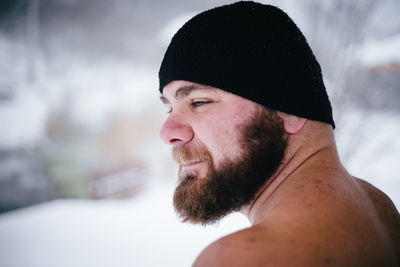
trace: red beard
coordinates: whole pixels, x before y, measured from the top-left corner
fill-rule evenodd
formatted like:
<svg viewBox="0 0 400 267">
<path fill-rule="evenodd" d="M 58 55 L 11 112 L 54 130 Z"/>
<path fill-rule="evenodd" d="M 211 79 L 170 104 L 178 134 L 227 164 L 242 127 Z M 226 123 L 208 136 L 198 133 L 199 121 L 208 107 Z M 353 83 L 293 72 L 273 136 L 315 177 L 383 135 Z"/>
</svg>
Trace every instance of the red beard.
<svg viewBox="0 0 400 267">
<path fill-rule="evenodd" d="M 251 202 L 264 183 L 274 174 L 284 158 L 287 142 L 280 117 L 274 112 L 265 109 L 254 115 L 250 121 L 243 125 L 238 144 L 242 151 L 240 158 L 233 160 L 225 160 L 219 164 L 218 169 L 214 165 L 212 155 L 206 148 L 191 150 L 184 146 L 173 148 L 173 158 L 182 165 L 190 162 L 207 161 L 207 175 L 200 180 L 196 171 L 184 171 L 180 167 L 179 174 L 179 183 L 174 194 L 174 207 L 181 218 L 192 223 L 211 224 L 232 212 L 237 211 Z"/>
</svg>

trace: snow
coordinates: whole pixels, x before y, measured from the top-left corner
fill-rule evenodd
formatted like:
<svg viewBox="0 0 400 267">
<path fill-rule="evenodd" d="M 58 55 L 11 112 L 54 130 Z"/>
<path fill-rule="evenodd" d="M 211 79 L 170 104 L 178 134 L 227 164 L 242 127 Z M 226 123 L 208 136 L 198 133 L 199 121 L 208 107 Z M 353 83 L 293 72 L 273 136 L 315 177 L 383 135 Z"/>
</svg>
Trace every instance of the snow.
<svg viewBox="0 0 400 267">
<path fill-rule="evenodd" d="M 393 64 L 395 63 L 400 64 L 400 34 L 398 34 L 386 39 L 377 41 L 371 41 L 364 45 L 360 50 L 360 54 L 361 60 L 366 66 L 373 67 Z"/>
<path fill-rule="evenodd" d="M 171 201 L 174 184 L 164 184 L 147 191 L 132 200 L 105 200 L 99 201 L 77 200 L 59 200 L 8 213 L 0 217 L 0 266 L 11 267 L 23 266 L 38 267 L 49 266 L 56 267 L 71 266 L 78 267 L 97 266 L 95 267 L 117 266 L 121 267 L 128 266 L 189 266 L 204 247 L 215 239 L 234 231 L 249 226 L 247 219 L 242 214 L 234 214 L 225 219 L 217 226 L 202 227 L 180 223 L 173 211 Z"/>
<path fill-rule="evenodd" d="M 70 110 L 73 121 L 80 125 L 93 128 L 101 128 L 107 120 L 108 116 L 116 113 L 137 114 L 143 113 L 150 104 L 156 100 L 158 101 L 157 83 L 153 73 L 146 69 L 137 69 L 126 63 L 117 63 L 106 62 L 93 68 L 84 63 L 78 63 L 67 72 L 64 76 L 63 81 L 70 88 L 74 89 L 70 91 L 71 97 L 71 105 Z"/>
<path fill-rule="evenodd" d="M 161 29 L 158 34 L 158 37 L 161 43 L 168 45 L 175 34 L 186 22 L 199 13 L 200 12 L 186 12 L 176 16 L 172 19 L 164 26 Z"/>
<path fill-rule="evenodd" d="M 43 138 L 48 111 L 48 104 L 38 95 L 31 91 L 23 92 L 17 91 L 16 96 L 11 101 L 0 104 L 0 125 L 7 129 L 3 131 L 0 140 L 0 148 L 7 149 L 11 149 L 18 146 L 30 146 L 36 143 Z"/>
<path fill-rule="evenodd" d="M 349 147 L 353 148 L 351 157 L 347 160 L 341 155 L 342 160 L 349 173 L 355 176 L 363 179 L 369 182 L 388 195 L 392 200 L 398 209 L 400 209 L 400 181 L 399 177 L 400 169 L 398 162 L 400 151 L 400 142 L 396 135 L 400 130 L 400 115 L 394 112 L 375 111 L 371 113 L 353 110 L 348 110 L 343 125 L 338 126 L 342 127 L 340 135 L 336 137 L 339 154 L 344 151 Z M 359 137 L 361 142 L 357 145 L 354 141 Z"/>
</svg>

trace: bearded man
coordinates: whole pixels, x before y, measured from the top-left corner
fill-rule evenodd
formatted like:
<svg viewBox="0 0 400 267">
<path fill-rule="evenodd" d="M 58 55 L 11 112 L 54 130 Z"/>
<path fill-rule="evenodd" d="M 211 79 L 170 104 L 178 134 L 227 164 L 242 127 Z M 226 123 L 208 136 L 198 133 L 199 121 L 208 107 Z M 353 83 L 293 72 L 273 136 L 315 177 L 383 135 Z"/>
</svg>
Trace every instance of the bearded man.
<svg viewBox="0 0 400 267">
<path fill-rule="evenodd" d="M 168 108 L 169 115 L 161 130 L 161 137 L 165 143 L 172 145 L 173 156 L 179 165 L 179 182 L 174 195 L 174 207 L 183 221 L 202 224 L 214 223 L 232 211 L 240 211 L 248 217 L 252 226 L 217 240 L 206 248 L 195 261 L 195 266 L 400 266 L 400 216 L 392 202 L 385 194 L 366 182 L 350 175 L 343 167 L 338 156 L 333 130 L 335 126 L 330 102 L 324 86 L 320 67 L 305 38 L 291 19 L 278 8 L 253 2 L 238 2 L 203 12 L 191 19 L 175 34 L 165 54 L 159 73 L 161 99 Z"/>
</svg>

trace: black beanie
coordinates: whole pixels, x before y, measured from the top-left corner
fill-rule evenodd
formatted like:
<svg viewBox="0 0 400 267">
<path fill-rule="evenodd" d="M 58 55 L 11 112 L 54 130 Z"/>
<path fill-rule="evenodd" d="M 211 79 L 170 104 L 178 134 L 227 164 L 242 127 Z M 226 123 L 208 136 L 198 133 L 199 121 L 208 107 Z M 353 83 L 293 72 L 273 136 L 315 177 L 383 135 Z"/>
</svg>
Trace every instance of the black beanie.
<svg viewBox="0 0 400 267">
<path fill-rule="evenodd" d="M 247 1 L 242 1 L 236 3 L 215 8 L 199 14 L 190 20 L 174 35 L 166 52 L 159 71 L 159 89 L 161 94 L 165 85 L 174 80 L 183 80 L 210 86 L 224 90 L 246 98 L 269 108 L 309 119 L 328 123 L 335 127 L 332 115 L 332 108 L 323 81 L 320 67 L 304 36 L 287 14 L 273 6 Z"/>
</svg>

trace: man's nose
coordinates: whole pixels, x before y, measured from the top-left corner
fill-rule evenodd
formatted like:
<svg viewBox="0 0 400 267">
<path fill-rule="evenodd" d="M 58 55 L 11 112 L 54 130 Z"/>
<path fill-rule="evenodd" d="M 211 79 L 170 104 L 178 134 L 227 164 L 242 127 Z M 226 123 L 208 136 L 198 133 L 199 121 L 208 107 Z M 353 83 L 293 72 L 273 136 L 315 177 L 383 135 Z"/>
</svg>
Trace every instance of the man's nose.
<svg viewBox="0 0 400 267">
<path fill-rule="evenodd" d="M 176 145 L 181 145 L 186 143 L 190 141 L 194 137 L 194 133 L 192 128 L 188 125 L 177 120 L 178 119 L 171 116 L 165 121 L 160 131 L 160 136 L 163 142 L 167 144 Z"/>
</svg>

